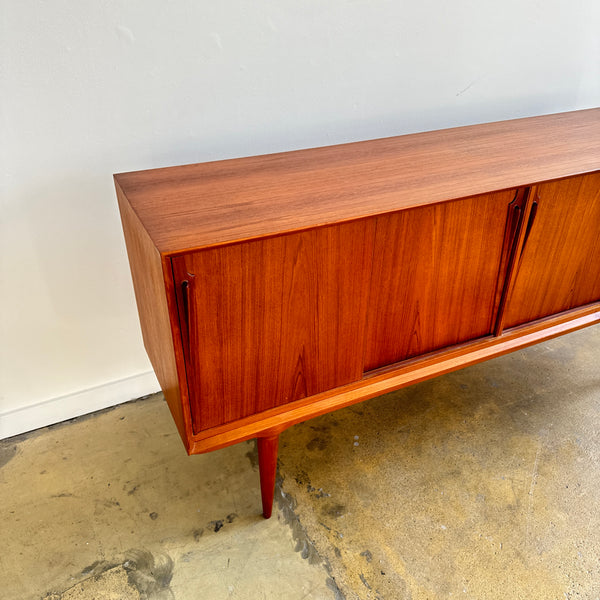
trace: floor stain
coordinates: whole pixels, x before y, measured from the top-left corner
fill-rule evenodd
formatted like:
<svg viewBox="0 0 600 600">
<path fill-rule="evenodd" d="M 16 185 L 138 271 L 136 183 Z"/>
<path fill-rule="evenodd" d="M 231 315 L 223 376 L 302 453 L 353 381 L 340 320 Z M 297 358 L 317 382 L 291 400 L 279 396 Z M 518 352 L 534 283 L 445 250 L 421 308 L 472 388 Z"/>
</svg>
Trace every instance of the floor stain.
<svg viewBox="0 0 600 600">
<path fill-rule="evenodd" d="M 131 489 L 127 491 L 127 494 L 130 496 L 135 494 L 139 488 L 140 487 L 139 485 L 135 485 L 135 486 L 131 488 Z"/>
<path fill-rule="evenodd" d="M 18 446 L 13 443 L 6 443 L 0 442 L 0 468 L 1 468 L 10 462 L 16 455 Z"/>
<path fill-rule="evenodd" d="M 245 456 L 247 457 L 254 471 L 257 471 L 259 467 L 258 451 L 257 448 L 256 440 L 253 440 L 249 443 L 251 446 Z"/>
<path fill-rule="evenodd" d="M 225 524 L 230 524 L 239 516 L 235 513 L 231 513 L 224 519 L 211 521 L 208 525 L 208 528 L 213 530 L 215 533 L 221 530 Z"/>
<path fill-rule="evenodd" d="M 368 563 L 372 562 L 373 557 L 371 552 L 368 550 L 366 550 L 360 553 L 360 555 L 364 557 Z"/>
<path fill-rule="evenodd" d="M 170 587 L 171 580 L 173 576 L 173 561 L 167 553 L 155 553 L 142 549 L 130 549 L 117 559 L 112 561 L 102 560 L 96 561 L 82 570 L 81 575 L 86 578 L 62 592 L 51 592 L 44 596 L 44 600 L 95 600 L 111 593 L 111 589 L 115 581 L 125 578 L 129 589 L 124 589 L 122 585 L 118 586 L 118 590 L 112 589 L 124 600 L 174 600 L 174 595 Z"/>
<path fill-rule="evenodd" d="M 337 584 L 334 577 L 328 577 L 326 584 L 328 588 L 334 593 L 334 600 L 346 600 L 346 597 L 340 589 Z"/>
<path fill-rule="evenodd" d="M 276 479 L 274 502 L 278 505 L 280 518 L 291 528 L 292 533 L 292 537 L 295 542 L 295 551 L 300 552 L 302 557 L 307 560 L 311 564 L 322 564 L 330 575 L 327 579 L 326 583 L 328 588 L 334 592 L 335 600 L 346 600 L 346 597 L 339 588 L 334 578 L 331 574 L 329 563 L 321 557 L 295 512 L 296 502 L 292 495 L 284 493 L 282 489 L 283 478 L 278 469 Z"/>
<path fill-rule="evenodd" d="M 343 515 L 347 508 L 343 505 L 338 503 L 334 503 L 328 505 L 324 507 L 323 512 L 325 515 L 337 518 Z"/>
<path fill-rule="evenodd" d="M 173 574 L 173 561 L 167 553 L 154 554 L 145 550 L 135 549 L 128 551 L 126 560 L 122 564 L 123 568 L 127 571 L 130 583 L 140 592 L 142 598 L 150 600 L 166 600 L 174 597 L 169 587 Z"/>
<path fill-rule="evenodd" d="M 328 445 L 328 440 L 320 437 L 315 437 L 306 445 L 306 449 L 310 451 L 322 451 L 326 449 Z"/>
<path fill-rule="evenodd" d="M 222 529 L 223 525 L 223 521 L 221 520 L 216 520 L 218 521 L 213 521 L 209 523 L 209 526 L 214 529 L 213 530 L 214 532 L 218 532 Z"/>
<path fill-rule="evenodd" d="M 363 573 L 360 573 L 359 575 L 360 579 L 367 589 L 371 590 L 372 589 L 370 584 L 367 581 Z"/>
</svg>

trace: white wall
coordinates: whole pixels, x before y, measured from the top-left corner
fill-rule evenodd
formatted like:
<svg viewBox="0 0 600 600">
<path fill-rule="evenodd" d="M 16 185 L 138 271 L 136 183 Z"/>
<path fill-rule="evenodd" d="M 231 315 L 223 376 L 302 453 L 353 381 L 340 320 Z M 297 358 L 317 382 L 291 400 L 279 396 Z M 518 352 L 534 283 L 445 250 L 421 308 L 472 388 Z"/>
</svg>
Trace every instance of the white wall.
<svg viewBox="0 0 600 600">
<path fill-rule="evenodd" d="M 321 0 L 143 0 L 0 0 L 2 29 L 0 41 L 1 183 L 0 438 L 148 393 L 158 388 L 142 346 L 111 177 L 116 172 L 308 147 L 444 127 L 590 107 L 600 103 L 600 4 L 597 0 L 464 0 L 446 1 Z"/>
</svg>

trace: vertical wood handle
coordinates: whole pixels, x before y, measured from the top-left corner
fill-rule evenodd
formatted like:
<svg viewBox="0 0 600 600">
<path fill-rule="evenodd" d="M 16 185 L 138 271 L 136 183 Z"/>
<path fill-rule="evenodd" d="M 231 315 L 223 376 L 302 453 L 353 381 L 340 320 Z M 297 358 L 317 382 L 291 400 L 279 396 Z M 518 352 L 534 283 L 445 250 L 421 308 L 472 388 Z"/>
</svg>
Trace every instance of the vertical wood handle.
<svg viewBox="0 0 600 600">
<path fill-rule="evenodd" d="M 522 206 L 518 203 L 514 203 L 513 207 L 509 229 L 508 236 L 507 236 L 510 241 L 511 247 L 512 248 L 516 242 L 516 235 L 520 221 L 522 213 Z"/>
<path fill-rule="evenodd" d="M 184 353 L 187 353 L 187 359 L 190 360 L 191 346 L 191 340 L 192 334 L 191 330 L 192 318 L 192 307 L 191 288 L 194 276 L 188 272 L 189 279 L 182 280 L 180 284 L 181 294 L 181 305 L 182 313 L 180 317 L 181 334 L 182 334 L 184 349 Z"/>
<path fill-rule="evenodd" d="M 532 230 L 537 212 L 540 199 L 536 187 L 526 189 L 524 196 L 524 210 L 521 214 L 521 221 L 528 211 L 527 225 L 520 223 L 515 231 L 513 248 L 509 262 L 507 278 L 504 284 L 504 288 L 493 335 L 500 336 L 504 327 L 504 318 L 506 307 L 512 293 L 514 287 L 519 266 L 521 262 L 528 238 Z M 531 206 L 527 212 L 527 201 L 531 198 Z"/>
<path fill-rule="evenodd" d="M 528 198 L 529 192 L 529 188 L 522 188 L 518 190 L 514 199 L 509 206 L 509 212 L 507 226 L 505 234 L 505 246 L 508 250 L 507 257 L 507 267 L 509 271 L 515 258 L 520 228 L 521 228 L 524 208 Z"/>
<path fill-rule="evenodd" d="M 524 250 L 529 236 L 536 217 L 538 207 L 538 203 L 539 197 L 531 203 L 532 204 L 526 229 L 525 234 L 521 250 L 521 256 Z"/>
<path fill-rule="evenodd" d="M 189 333 L 190 314 L 189 313 L 189 293 L 190 284 L 188 280 L 183 280 L 181 283 L 182 299 L 183 309 L 183 313 L 185 324 L 186 329 Z"/>
<path fill-rule="evenodd" d="M 514 279 L 516 268 L 520 260 L 522 249 L 519 252 L 519 240 L 523 225 L 522 223 L 526 206 L 531 192 L 531 188 L 519 188 L 514 199 L 510 204 L 504 242 L 504 246 L 506 254 L 502 261 L 501 272 L 504 271 L 504 275 L 500 281 L 499 285 L 500 295 L 493 332 L 497 336 L 501 334 L 503 328 L 504 314 L 510 289 Z"/>
</svg>

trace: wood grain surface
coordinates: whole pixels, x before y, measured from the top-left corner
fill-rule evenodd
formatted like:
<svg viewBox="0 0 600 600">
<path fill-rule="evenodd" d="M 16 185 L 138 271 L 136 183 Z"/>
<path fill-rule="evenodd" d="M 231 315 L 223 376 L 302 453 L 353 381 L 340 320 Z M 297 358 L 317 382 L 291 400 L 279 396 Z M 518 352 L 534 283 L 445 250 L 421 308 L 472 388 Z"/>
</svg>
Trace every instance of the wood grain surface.
<svg viewBox="0 0 600 600">
<path fill-rule="evenodd" d="M 504 327 L 510 327 L 531 321 L 600 300 L 600 172 L 587 175 L 539 184 L 532 189 L 533 200 L 538 204 L 517 270 L 516 280 L 507 304 Z"/>
<path fill-rule="evenodd" d="M 265 496 L 271 495 L 276 437 L 283 428 L 326 412 L 571 331 L 600 322 L 600 109 L 585 110 L 294 152 L 116 175 L 115 179 L 145 345 L 189 453 L 204 452 L 253 437 L 262 437 Z"/>
<path fill-rule="evenodd" d="M 516 195 L 516 189 L 401 211 L 377 218 L 377 224 L 368 318 L 368 330 L 365 355 L 365 367 L 367 371 L 492 333 L 499 301 L 497 289 L 502 287 L 506 255 L 513 242 L 514 233 L 505 238 L 510 205 Z"/>
<path fill-rule="evenodd" d="M 163 260 L 117 185 L 117 194 L 129 260 L 144 345 L 179 432 L 185 445 L 189 449 L 191 430 L 191 421 L 188 402 L 184 362 L 180 347 L 177 311 L 167 290 L 169 285 L 170 262 Z"/>
<path fill-rule="evenodd" d="M 600 302 L 584 308 L 566 312 L 537 322 L 516 327 L 499 337 L 488 337 L 453 348 L 437 352 L 373 372 L 364 379 L 333 390 L 329 390 L 310 398 L 299 400 L 290 405 L 274 408 L 257 415 L 253 415 L 239 421 L 201 432 L 192 438 L 190 453 L 200 453 L 207 452 L 258 436 L 268 436 L 270 431 L 282 432 L 285 428 L 323 414 L 447 373 L 589 326 L 600 323 Z"/>
<path fill-rule="evenodd" d="M 164 254 L 345 221 L 411 207 L 496 191 L 598 170 L 600 166 L 600 109 L 586 110 L 436 131 L 301 151 L 120 174 L 114 176 L 157 248 Z"/>
<path fill-rule="evenodd" d="M 180 311 L 189 333 L 184 336 L 188 357 L 187 375 L 194 426 L 196 432 L 322 392 L 362 378 L 362 355 L 375 220 L 366 219 L 356 222 L 184 254 L 173 259 L 175 284 L 179 297 Z"/>
</svg>

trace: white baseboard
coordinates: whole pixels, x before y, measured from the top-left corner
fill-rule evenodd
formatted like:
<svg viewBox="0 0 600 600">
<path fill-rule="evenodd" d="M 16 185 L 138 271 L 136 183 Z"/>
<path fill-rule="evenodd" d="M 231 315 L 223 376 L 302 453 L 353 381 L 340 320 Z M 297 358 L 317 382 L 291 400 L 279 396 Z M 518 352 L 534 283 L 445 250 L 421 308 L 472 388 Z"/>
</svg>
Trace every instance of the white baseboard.
<svg viewBox="0 0 600 600">
<path fill-rule="evenodd" d="M 0 413 L 0 439 L 6 438 L 63 421 L 151 394 L 161 390 L 153 371 L 143 373 L 62 396 L 50 399 L 20 408 Z"/>
</svg>

